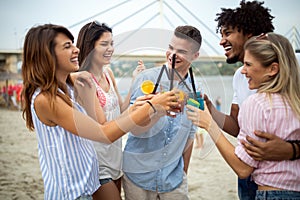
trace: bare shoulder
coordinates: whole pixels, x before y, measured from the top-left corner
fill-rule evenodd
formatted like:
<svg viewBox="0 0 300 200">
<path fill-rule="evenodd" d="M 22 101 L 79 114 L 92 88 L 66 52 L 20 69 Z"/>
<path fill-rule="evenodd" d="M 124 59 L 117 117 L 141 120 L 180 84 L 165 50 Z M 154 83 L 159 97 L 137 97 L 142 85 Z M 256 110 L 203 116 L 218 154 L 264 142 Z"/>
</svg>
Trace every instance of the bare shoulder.
<svg viewBox="0 0 300 200">
<path fill-rule="evenodd" d="M 110 77 L 114 79 L 114 75 L 113 72 L 110 67 L 107 67 L 106 69 L 110 76 Z"/>
<path fill-rule="evenodd" d="M 110 69 L 112 68 L 107 67 L 106 69 L 115 87 L 116 87 L 115 78 L 112 70 Z"/>
<path fill-rule="evenodd" d="M 50 100 L 48 96 L 44 93 L 40 93 L 36 98 L 34 102 L 34 108 L 37 115 L 40 121 L 41 121 L 47 125 L 51 126 L 55 125 L 51 120 L 52 110 L 50 104 Z"/>
</svg>

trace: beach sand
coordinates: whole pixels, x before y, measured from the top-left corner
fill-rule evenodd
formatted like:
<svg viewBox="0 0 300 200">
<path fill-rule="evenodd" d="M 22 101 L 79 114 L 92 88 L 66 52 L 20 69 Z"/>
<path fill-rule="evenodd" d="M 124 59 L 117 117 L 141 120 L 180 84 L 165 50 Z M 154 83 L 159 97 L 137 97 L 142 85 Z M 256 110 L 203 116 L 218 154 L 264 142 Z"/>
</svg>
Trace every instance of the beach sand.
<svg viewBox="0 0 300 200">
<path fill-rule="evenodd" d="M 43 199 L 43 183 L 39 166 L 37 150 L 37 142 L 35 134 L 28 131 L 25 126 L 25 122 L 22 118 L 20 111 L 13 111 L 1 108 L 0 109 L 0 183 L 0 200 L 20 199 L 24 200 L 33 199 Z M 203 150 L 194 149 L 188 173 L 188 181 L 191 200 L 233 200 L 238 199 L 237 194 L 237 177 L 232 170 L 223 159 L 217 150 L 208 138 L 210 136 L 205 136 L 205 144 Z M 230 138 L 233 143 L 236 139 Z"/>
</svg>

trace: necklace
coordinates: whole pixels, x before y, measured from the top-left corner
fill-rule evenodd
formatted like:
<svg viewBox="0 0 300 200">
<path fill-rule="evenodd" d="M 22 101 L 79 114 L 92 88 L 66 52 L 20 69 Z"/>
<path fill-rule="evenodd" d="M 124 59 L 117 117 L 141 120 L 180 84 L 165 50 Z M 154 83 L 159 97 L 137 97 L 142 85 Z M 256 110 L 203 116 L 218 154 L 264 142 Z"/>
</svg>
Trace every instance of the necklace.
<svg viewBox="0 0 300 200">
<path fill-rule="evenodd" d="M 102 90 L 106 92 L 106 93 L 108 92 L 110 88 L 110 84 L 107 77 L 105 73 L 102 73 L 102 76 L 97 77 L 94 75 L 92 75 L 96 78 L 94 78 L 99 86 L 103 89 Z"/>
</svg>

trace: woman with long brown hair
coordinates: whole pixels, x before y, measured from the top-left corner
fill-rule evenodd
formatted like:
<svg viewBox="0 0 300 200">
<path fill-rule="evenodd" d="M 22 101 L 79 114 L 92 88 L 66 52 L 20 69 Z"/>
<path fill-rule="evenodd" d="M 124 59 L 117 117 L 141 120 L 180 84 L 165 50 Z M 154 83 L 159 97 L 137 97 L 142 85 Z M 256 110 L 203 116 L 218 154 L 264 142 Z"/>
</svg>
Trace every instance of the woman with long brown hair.
<svg viewBox="0 0 300 200">
<path fill-rule="evenodd" d="M 102 125 L 98 121 L 102 117 L 94 86 L 88 87 L 81 82 L 75 81 L 74 84 L 69 74 L 79 69 L 78 58 L 79 50 L 73 43 L 73 36 L 65 27 L 57 25 L 45 24 L 30 29 L 26 35 L 23 51 L 23 58 L 22 71 L 24 88 L 23 93 L 24 103 L 24 107 L 23 115 L 26 121 L 26 126 L 31 130 L 35 130 L 37 134 L 40 165 L 44 182 L 45 199 L 92 199 L 92 195 L 98 190 L 100 186 L 98 174 L 98 162 L 96 153 L 90 140 L 93 140 L 106 143 L 110 143 L 116 140 L 136 126 L 144 124 L 150 121 L 153 116 L 160 116 L 165 114 L 165 110 L 171 109 L 172 106 L 178 106 L 177 99 L 174 92 L 170 92 L 156 95 L 150 100 L 142 106 L 134 110 L 130 110 L 122 115 L 118 119 Z"/>
</svg>

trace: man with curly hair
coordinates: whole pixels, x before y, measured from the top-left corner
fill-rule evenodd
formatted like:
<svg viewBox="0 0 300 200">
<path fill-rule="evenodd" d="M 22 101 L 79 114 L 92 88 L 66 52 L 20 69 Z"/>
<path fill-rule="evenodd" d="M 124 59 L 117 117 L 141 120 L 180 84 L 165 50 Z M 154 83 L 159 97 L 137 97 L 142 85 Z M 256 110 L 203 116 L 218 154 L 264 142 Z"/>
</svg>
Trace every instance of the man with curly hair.
<svg viewBox="0 0 300 200">
<path fill-rule="evenodd" d="M 273 32 L 274 28 L 272 24 L 273 17 L 270 13 L 270 9 L 262 6 L 265 2 L 252 1 L 247 2 L 242 0 L 239 7 L 234 9 L 226 8 L 221 8 L 222 12 L 217 14 L 217 18 L 214 20 L 218 22 L 216 33 L 220 32 L 221 36 L 220 45 L 224 48 L 227 59 L 226 62 L 229 63 L 243 62 L 244 55 L 244 51 L 243 47 L 246 41 L 253 36 L 257 36 L 263 33 Z M 256 90 L 250 90 L 248 87 L 248 81 L 244 74 L 241 74 L 242 65 L 235 73 L 233 79 L 233 86 L 234 92 L 230 115 L 227 115 L 218 111 L 213 105 L 211 101 L 206 97 L 205 98 L 208 107 L 214 119 L 218 124 L 218 126 L 226 132 L 235 137 L 239 134 L 238 115 L 240 106 L 247 97 L 256 92 Z M 247 139 L 249 143 L 243 143 L 247 151 L 247 153 L 257 160 L 287 160 L 293 158 L 293 148 L 291 144 L 272 134 L 258 131 L 255 131 L 255 134 L 263 139 L 259 141 L 248 137 Z M 257 185 L 248 176 L 248 179 L 238 179 L 238 192 L 239 198 L 244 200 L 255 199 Z"/>
</svg>

